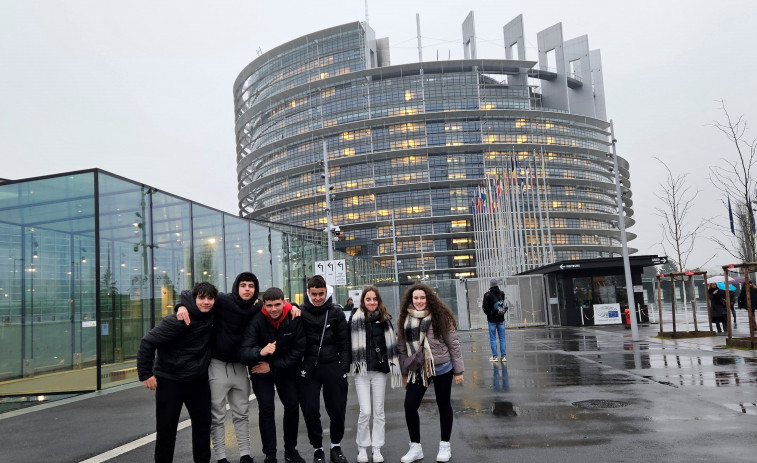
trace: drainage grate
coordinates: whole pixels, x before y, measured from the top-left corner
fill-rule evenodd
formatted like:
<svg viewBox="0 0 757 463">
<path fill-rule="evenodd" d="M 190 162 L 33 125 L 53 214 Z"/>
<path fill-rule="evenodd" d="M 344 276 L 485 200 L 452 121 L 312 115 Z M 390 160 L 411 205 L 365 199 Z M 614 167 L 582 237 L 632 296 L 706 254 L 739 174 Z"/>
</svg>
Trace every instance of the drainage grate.
<svg viewBox="0 0 757 463">
<path fill-rule="evenodd" d="M 624 407 L 629 405 L 629 403 L 620 401 L 608 400 L 594 399 L 596 400 L 590 400 L 575 402 L 572 403 L 572 405 L 583 408 L 590 409 L 602 409 L 619 408 Z"/>
</svg>

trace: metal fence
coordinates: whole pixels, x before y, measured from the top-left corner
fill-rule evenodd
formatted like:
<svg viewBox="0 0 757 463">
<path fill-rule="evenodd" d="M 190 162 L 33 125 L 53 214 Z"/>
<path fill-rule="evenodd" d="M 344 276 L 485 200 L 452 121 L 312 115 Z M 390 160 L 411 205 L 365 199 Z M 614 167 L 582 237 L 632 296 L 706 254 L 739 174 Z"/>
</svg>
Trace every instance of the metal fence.
<svg viewBox="0 0 757 463">
<path fill-rule="evenodd" d="M 504 290 L 509 309 L 505 321 L 507 327 L 543 326 L 547 324 L 547 306 L 545 298 L 544 278 L 540 275 L 530 275 L 528 276 L 520 276 L 504 277 L 504 284 L 500 283 L 500 289 Z M 461 281 L 458 287 L 462 286 L 466 296 L 464 300 L 466 311 L 461 310 L 462 304 L 458 302 L 459 315 L 462 319 L 463 312 L 467 312 L 467 320 L 460 320 L 461 329 L 482 329 L 488 327 L 486 316 L 483 312 L 482 307 L 483 296 L 489 289 L 489 278 L 478 278 Z"/>
</svg>

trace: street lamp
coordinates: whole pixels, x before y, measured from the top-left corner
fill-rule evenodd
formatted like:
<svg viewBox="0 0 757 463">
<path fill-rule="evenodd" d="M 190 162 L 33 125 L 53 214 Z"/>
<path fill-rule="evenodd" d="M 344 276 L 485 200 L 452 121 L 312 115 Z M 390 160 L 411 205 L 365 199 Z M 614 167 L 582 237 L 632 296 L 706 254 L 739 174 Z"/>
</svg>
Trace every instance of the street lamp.
<svg viewBox="0 0 757 463">
<path fill-rule="evenodd" d="M 629 307 L 632 341 L 639 341 L 639 337 L 634 296 L 629 257 L 628 252 L 624 213 L 619 171 L 618 159 L 616 149 L 616 145 L 617 141 L 614 134 L 614 124 L 610 119 L 611 140 L 613 163 L 613 169 L 616 188 L 616 195 L 619 219 L 618 223 L 620 228 L 622 248 L 622 253 L 626 283 L 627 298 Z"/>
</svg>

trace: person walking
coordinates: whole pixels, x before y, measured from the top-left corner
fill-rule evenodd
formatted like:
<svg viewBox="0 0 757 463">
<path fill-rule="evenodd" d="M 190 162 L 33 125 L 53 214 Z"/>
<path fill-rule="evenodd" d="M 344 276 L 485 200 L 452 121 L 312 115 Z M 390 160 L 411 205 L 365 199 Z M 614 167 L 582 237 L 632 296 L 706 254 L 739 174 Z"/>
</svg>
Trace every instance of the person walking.
<svg viewBox="0 0 757 463">
<path fill-rule="evenodd" d="M 743 287 L 738 298 L 739 306 L 747 310 L 751 310 L 752 314 L 752 324 L 749 328 L 753 331 L 757 329 L 757 325 L 755 323 L 755 311 L 757 308 L 757 286 L 754 281 L 749 280 L 748 290 L 746 285 Z M 747 290 L 749 293 L 750 303 L 751 307 L 747 306 L 746 295 Z"/>
<path fill-rule="evenodd" d="M 354 379 L 360 410 L 358 419 L 356 441 L 358 448 L 357 463 L 368 463 L 367 447 L 372 447 L 372 462 L 377 463 L 385 461 L 380 451 L 385 442 L 385 418 L 384 409 L 387 375 L 391 375 L 391 385 L 394 389 L 402 384 L 398 353 L 397 339 L 390 315 L 382 301 L 378 288 L 369 285 L 362 292 L 359 305 L 350 319 L 351 355 L 352 361 L 350 371 Z M 370 420 L 373 412 L 373 429 L 370 428 Z"/>
<path fill-rule="evenodd" d="M 498 286 L 497 278 L 491 278 L 490 283 L 490 289 L 484 294 L 482 306 L 483 311 L 487 316 L 490 344 L 492 355 L 490 362 L 500 361 L 504 364 L 506 360 L 505 316 L 508 309 L 504 293 Z M 498 340 L 499 342 L 499 357 L 498 354 Z"/>
<path fill-rule="evenodd" d="M 404 463 L 410 463 L 424 458 L 420 440 L 420 419 L 418 410 L 429 384 L 433 382 L 441 429 L 441 437 L 436 461 L 441 462 L 449 461 L 451 457 L 450 440 L 453 422 L 453 412 L 451 402 L 451 391 L 452 381 L 459 385 L 463 383 L 464 365 L 457 333 L 457 326 L 454 315 L 448 306 L 443 303 L 432 288 L 422 283 L 415 283 L 403 296 L 400 310 L 398 344 L 401 370 L 406 391 L 404 403 L 405 417 L 410 438 L 410 450 L 400 459 Z"/>
<path fill-rule="evenodd" d="M 709 283 L 708 294 L 710 299 L 711 321 L 715 324 L 718 333 L 727 332 L 727 314 L 726 301 L 724 291 L 719 289 L 716 283 Z"/>
</svg>

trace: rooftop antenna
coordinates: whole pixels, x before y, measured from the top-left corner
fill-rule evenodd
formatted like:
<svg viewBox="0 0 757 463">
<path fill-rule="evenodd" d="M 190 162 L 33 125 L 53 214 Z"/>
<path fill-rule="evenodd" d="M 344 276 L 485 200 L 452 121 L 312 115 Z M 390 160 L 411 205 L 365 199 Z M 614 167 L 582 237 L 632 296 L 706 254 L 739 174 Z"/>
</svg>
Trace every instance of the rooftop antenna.
<svg viewBox="0 0 757 463">
<path fill-rule="evenodd" d="M 419 58 L 419 62 L 423 62 L 422 55 L 421 37 L 420 24 L 419 13 L 416 13 L 417 33 L 418 50 Z"/>
<path fill-rule="evenodd" d="M 369 23 L 368 3 L 368 0 L 365 0 L 365 22 L 368 23 Z"/>
<path fill-rule="evenodd" d="M 257 55 L 258 56 L 260 56 L 263 52 L 262 53 L 262 48 L 260 47 L 258 47 L 257 51 L 256 49 Z"/>
</svg>

